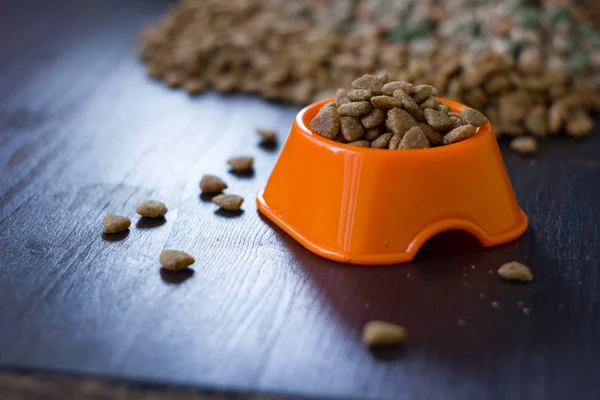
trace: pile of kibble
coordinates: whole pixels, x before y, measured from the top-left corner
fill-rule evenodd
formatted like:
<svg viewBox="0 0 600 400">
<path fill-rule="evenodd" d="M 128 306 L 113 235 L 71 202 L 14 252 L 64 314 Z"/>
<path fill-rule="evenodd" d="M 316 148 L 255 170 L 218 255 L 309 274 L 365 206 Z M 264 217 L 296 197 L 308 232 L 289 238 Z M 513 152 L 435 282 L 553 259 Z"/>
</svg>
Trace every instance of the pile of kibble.
<svg viewBox="0 0 600 400">
<path fill-rule="evenodd" d="M 238 91 L 258 94 L 266 98 L 303 105 L 333 96 L 335 88 L 348 86 L 356 76 L 377 71 L 417 84 L 432 83 L 438 90 L 438 94 L 464 103 L 485 113 L 491 120 L 497 134 L 546 136 L 564 132 L 575 137 L 585 136 L 594 127 L 589 113 L 600 108 L 600 39 L 590 23 L 582 19 L 582 12 L 565 1 L 557 2 L 462 0 L 437 1 L 431 0 L 362 0 L 287 1 L 283 0 L 183 0 L 175 5 L 158 24 L 148 27 L 141 36 L 139 52 L 147 63 L 148 73 L 172 87 L 181 87 L 192 95 L 211 89 L 224 92 Z"/>
<path fill-rule="evenodd" d="M 476 128 L 489 122 L 479 111 L 469 108 L 463 108 L 460 113 L 452 111 L 449 106 L 441 102 L 433 96 L 438 91 L 430 85 L 415 85 L 404 81 L 388 81 L 388 75 L 365 75 L 352 82 L 353 89 L 348 91 L 341 89 L 336 93 L 336 100 L 325 105 L 311 121 L 309 125 L 313 131 L 324 137 L 355 146 L 394 150 L 421 149 L 455 143 L 466 139 L 476 133 Z"/>
</svg>

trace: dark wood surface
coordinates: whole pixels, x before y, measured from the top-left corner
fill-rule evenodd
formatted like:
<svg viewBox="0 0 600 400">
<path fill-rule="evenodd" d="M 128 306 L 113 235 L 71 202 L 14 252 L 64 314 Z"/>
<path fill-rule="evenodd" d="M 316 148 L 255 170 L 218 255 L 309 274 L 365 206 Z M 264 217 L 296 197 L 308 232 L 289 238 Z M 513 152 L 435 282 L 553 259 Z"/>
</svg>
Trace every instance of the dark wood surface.
<svg viewBox="0 0 600 400">
<path fill-rule="evenodd" d="M 530 228 L 521 239 L 506 245 L 484 250 L 467 234 L 445 233 L 431 240 L 411 264 L 381 268 L 340 265 L 312 255 L 257 213 L 253 198 L 265 183 L 278 154 L 258 147 L 254 128 L 275 128 L 284 136 L 298 109 L 240 95 L 224 97 L 211 93 L 192 99 L 147 78 L 133 51 L 139 27 L 157 18 L 167 7 L 164 1 L 104 0 L 0 1 L 0 366 L 6 370 L 65 372 L 158 384 L 181 385 L 243 393 L 284 393 L 322 398 L 465 399 L 593 399 L 600 388 L 600 239 L 600 133 L 581 141 L 558 139 L 542 143 L 534 159 L 515 155 L 502 143 L 503 154 L 519 201 L 531 220 Z M 370 319 L 384 319 L 405 325 L 411 337 L 403 351 L 369 352 L 361 342 L 361 326 Z M 238 215 L 219 214 L 208 200 L 199 196 L 198 181 L 203 172 L 225 176 L 232 192 L 245 196 L 244 212 Z M 191 273 L 174 275 L 159 271 L 158 256 L 163 248 L 183 249 L 197 257 Z M 534 284 L 508 284 L 488 272 L 513 259 L 528 263 L 536 274 Z M 135 204 L 150 197 L 164 201 L 170 210 L 162 224 L 150 224 L 135 217 Z M 108 240 L 101 235 L 101 218 L 110 211 L 131 216 L 133 223 L 129 233 Z M 255 174 L 239 178 L 227 173 L 226 158 L 244 153 L 256 156 Z M 532 312 L 526 316 L 516 305 L 522 300 Z M 465 319 L 466 327 L 458 327 L 457 319 Z"/>
</svg>

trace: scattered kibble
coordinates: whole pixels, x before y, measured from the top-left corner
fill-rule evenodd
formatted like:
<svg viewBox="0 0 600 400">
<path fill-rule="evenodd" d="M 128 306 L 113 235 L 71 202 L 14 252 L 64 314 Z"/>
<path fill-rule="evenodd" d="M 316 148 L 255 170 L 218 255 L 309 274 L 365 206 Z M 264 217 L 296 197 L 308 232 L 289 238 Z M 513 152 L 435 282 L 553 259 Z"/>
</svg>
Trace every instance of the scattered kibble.
<svg viewBox="0 0 600 400">
<path fill-rule="evenodd" d="M 231 167 L 234 172 L 245 172 L 249 171 L 253 168 L 253 164 L 254 158 L 247 156 L 240 157 L 230 158 L 227 162 Z"/>
<path fill-rule="evenodd" d="M 146 200 L 139 204 L 136 208 L 136 212 L 143 217 L 152 218 L 158 218 L 162 217 L 166 214 L 168 210 L 165 204 L 161 202 L 154 200 Z"/>
<path fill-rule="evenodd" d="M 500 306 L 499 302 L 495 301 L 491 303 L 492 307 L 495 308 L 499 308 Z"/>
<path fill-rule="evenodd" d="M 212 199 L 212 202 L 220 207 L 220 208 L 231 211 L 239 211 L 244 200 L 241 196 L 229 194 L 222 194 L 218 195 Z"/>
<path fill-rule="evenodd" d="M 162 267 L 168 270 L 175 271 L 179 271 L 187 269 L 190 265 L 194 263 L 195 261 L 194 257 L 182 251 L 176 250 L 163 250 L 160 254 L 160 263 Z"/>
<path fill-rule="evenodd" d="M 529 268 L 523 264 L 515 261 L 513 261 L 502 265 L 497 271 L 498 275 L 504 279 L 509 280 L 527 282 L 533 280 L 533 275 Z"/>
<path fill-rule="evenodd" d="M 274 130 L 264 129 L 257 129 L 256 131 L 259 136 L 261 137 L 262 141 L 262 143 L 267 144 L 273 144 L 277 142 L 277 134 Z"/>
<path fill-rule="evenodd" d="M 518 137 L 511 140 L 510 144 L 510 148 L 515 151 L 519 153 L 528 155 L 533 154 L 537 151 L 537 140 L 533 137 Z"/>
<path fill-rule="evenodd" d="M 407 331 L 402 326 L 387 322 L 381 321 L 370 321 L 364 326 L 363 333 L 363 341 L 369 348 L 396 346 L 402 344 L 407 339 Z"/>
<path fill-rule="evenodd" d="M 216 176 L 212 175 L 204 175 L 200 182 L 200 188 L 203 193 L 219 193 L 228 187 L 226 183 L 220 178 Z"/>
<path fill-rule="evenodd" d="M 530 315 L 531 313 L 531 309 L 529 308 L 523 308 L 522 312 L 526 315 Z"/>
<path fill-rule="evenodd" d="M 479 299 L 485 299 L 486 297 L 487 296 L 483 293 L 480 293 L 479 297 L 481 298 Z"/>
<path fill-rule="evenodd" d="M 130 228 L 131 222 L 129 218 L 117 215 L 106 215 L 103 220 L 103 234 L 113 234 L 121 232 Z"/>
</svg>

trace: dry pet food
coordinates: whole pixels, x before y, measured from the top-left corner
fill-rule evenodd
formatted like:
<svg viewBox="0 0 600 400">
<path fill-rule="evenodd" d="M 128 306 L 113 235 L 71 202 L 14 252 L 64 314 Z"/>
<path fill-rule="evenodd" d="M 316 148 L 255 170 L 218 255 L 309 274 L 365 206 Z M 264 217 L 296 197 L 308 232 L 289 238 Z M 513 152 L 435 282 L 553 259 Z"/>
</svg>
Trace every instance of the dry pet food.
<svg viewBox="0 0 600 400">
<path fill-rule="evenodd" d="M 146 200 L 139 204 L 136 208 L 136 212 L 143 217 L 152 218 L 158 218 L 162 217 L 166 214 L 168 210 L 165 204 L 161 202 L 153 200 Z"/>
<path fill-rule="evenodd" d="M 508 263 L 504 264 L 499 268 L 497 272 L 499 276 L 505 279 L 510 280 L 516 280 L 526 282 L 533 280 L 533 275 L 529 268 L 523 264 L 515 261 L 513 261 Z"/>
<path fill-rule="evenodd" d="M 129 218 L 121 216 L 115 215 L 106 215 L 103 220 L 103 234 L 112 234 L 124 231 L 130 228 L 131 222 Z"/>
<path fill-rule="evenodd" d="M 309 123 L 312 130 L 321 136 L 354 146 L 396 150 L 421 149 L 455 143 L 468 138 L 477 132 L 475 128 L 486 124 L 488 120 L 480 111 L 464 107 L 460 113 L 454 112 L 447 106 L 431 95 L 437 91 L 430 85 L 421 85 L 415 86 L 405 81 L 396 81 L 384 83 L 381 78 L 373 75 L 365 75 L 351 83 L 355 89 L 348 91 L 340 88 L 336 95 L 336 101 L 326 104 Z"/>
<path fill-rule="evenodd" d="M 407 331 L 401 326 L 392 323 L 381 321 L 370 321 L 363 327 L 363 341 L 369 348 L 381 347 L 396 346 L 401 344 L 407 339 Z"/>
<path fill-rule="evenodd" d="M 162 267 L 168 270 L 175 271 L 181 271 L 186 269 L 195 262 L 195 258 L 182 251 L 174 250 L 163 250 L 160 255 L 160 263 Z"/>
<path fill-rule="evenodd" d="M 218 177 L 213 175 L 205 175 L 201 178 L 200 185 L 199 183 L 200 188 L 203 193 L 219 193 L 228 187 L 224 181 Z"/>
<path fill-rule="evenodd" d="M 262 139 L 262 143 L 269 144 L 274 144 L 277 140 L 277 134 L 276 132 L 272 130 L 262 129 L 257 129 L 256 131 L 261 138 Z"/>
<path fill-rule="evenodd" d="M 515 151 L 524 154 L 534 154 L 537 150 L 537 140 L 533 137 L 518 137 L 511 140 L 510 144 L 510 148 Z"/>
<path fill-rule="evenodd" d="M 240 157 L 232 158 L 227 161 L 231 168 L 234 172 L 246 172 L 252 169 L 253 165 L 254 158 L 247 156 Z"/>
<path fill-rule="evenodd" d="M 244 199 L 240 196 L 228 194 L 222 194 L 218 195 L 212 199 L 212 202 L 217 205 L 221 208 L 226 210 L 235 211 L 239 211 Z"/>
</svg>

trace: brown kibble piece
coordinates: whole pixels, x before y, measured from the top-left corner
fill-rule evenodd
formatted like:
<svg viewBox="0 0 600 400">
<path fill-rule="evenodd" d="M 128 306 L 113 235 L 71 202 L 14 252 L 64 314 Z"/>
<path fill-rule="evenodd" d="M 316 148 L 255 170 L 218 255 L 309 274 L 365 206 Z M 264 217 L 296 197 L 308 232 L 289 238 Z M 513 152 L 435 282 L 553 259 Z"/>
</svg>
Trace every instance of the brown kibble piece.
<svg viewBox="0 0 600 400">
<path fill-rule="evenodd" d="M 262 143 L 268 144 L 272 144 L 276 142 L 277 140 L 277 134 L 274 130 L 262 129 L 257 129 L 256 131 L 261 138 L 262 139 Z"/>
<path fill-rule="evenodd" d="M 310 128 L 317 133 L 322 136 L 331 139 L 335 138 L 339 131 L 340 127 L 340 119 L 337 108 L 331 107 L 326 107 L 321 110 L 311 121 L 309 124 Z"/>
<path fill-rule="evenodd" d="M 213 175 L 204 175 L 200 182 L 200 188 L 203 193 L 219 193 L 228 187 L 224 181 L 218 177 Z"/>
<path fill-rule="evenodd" d="M 181 271 L 186 269 L 195 262 L 194 257 L 182 251 L 174 250 L 163 250 L 160 254 L 160 263 L 162 267 L 168 270 L 173 271 Z"/>
<path fill-rule="evenodd" d="M 394 108 L 388 112 L 387 117 L 385 123 L 388 129 L 395 133 L 401 134 L 400 139 L 411 127 L 417 126 L 417 122 L 409 113 L 402 109 Z"/>
<path fill-rule="evenodd" d="M 489 122 L 486 116 L 480 112 L 474 109 L 465 107 L 461 109 L 461 116 L 463 120 L 467 123 L 477 127 L 487 124 Z"/>
<path fill-rule="evenodd" d="M 371 128 L 366 130 L 364 135 L 363 138 L 365 140 L 372 141 L 376 139 L 380 134 L 380 130 L 377 126 L 376 128 Z"/>
<path fill-rule="evenodd" d="M 161 202 L 153 200 L 146 200 L 139 204 L 136 208 L 136 212 L 143 217 L 152 218 L 158 218 L 162 217 L 166 214 L 168 210 L 165 204 Z"/>
<path fill-rule="evenodd" d="M 387 111 L 393 108 L 398 107 L 402 107 L 401 101 L 393 97 L 389 96 L 382 95 L 380 96 L 375 96 L 371 98 L 371 102 L 375 108 Z"/>
<path fill-rule="evenodd" d="M 213 203 L 226 210 L 235 211 L 239 211 L 241 206 L 244 200 L 241 196 L 229 194 L 223 194 L 215 196 L 212 200 Z"/>
<path fill-rule="evenodd" d="M 106 215 L 103 220 L 103 234 L 112 234 L 124 231 L 130 228 L 131 223 L 130 219 L 122 216 L 114 215 Z"/>
<path fill-rule="evenodd" d="M 383 110 L 375 108 L 368 112 L 368 113 L 361 117 L 361 121 L 362 125 L 366 128 L 372 128 L 379 125 L 384 122 L 386 118 L 386 114 Z"/>
<path fill-rule="evenodd" d="M 476 132 L 476 128 L 472 125 L 468 124 L 467 125 L 463 125 L 457 128 L 455 128 L 444 136 L 443 140 L 443 144 L 447 145 L 461 141 L 466 139 L 472 136 Z"/>
<path fill-rule="evenodd" d="M 343 104 L 350 102 L 350 101 L 347 97 L 347 90 L 343 89 L 338 89 L 335 96 L 335 103 L 338 107 Z"/>
<path fill-rule="evenodd" d="M 396 150 L 398 149 L 403 136 L 404 136 L 404 133 L 397 132 L 399 133 L 394 133 L 389 142 L 388 148 L 391 150 Z"/>
<path fill-rule="evenodd" d="M 414 112 L 419 108 L 419 105 L 414 101 L 412 97 L 411 97 L 403 91 L 402 90 L 398 90 L 394 92 L 393 97 L 397 99 L 401 102 L 402 107 L 409 112 L 409 113 Z"/>
<path fill-rule="evenodd" d="M 428 140 L 426 136 L 418 126 L 415 126 L 408 130 L 402 139 L 398 148 L 399 149 L 422 149 L 431 147 Z"/>
<path fill-rule="evenodd" d="M 253 161 L 254 161 L 253 157 L 247 156 L 242 156 L 229 159 L 227 162 L 231 167 L 233 171 L 238 172 L 243 172 L 251 170 L 253 167 Z"/>
<path fill-rule="evenodd" d="M 371 142 L 371 147 L 374 148 L 378 148 L 383 149 L 388 147 L 392 138 L 394 134 L 392 133 L 384 133 L 377 138 Z"/>
<path fill-rule="evenodd" d="M 348 145 L 360 147 L 371 147 L 371 145 L 369 141 L 365 140 L 359 140 L 357 141 L 356 141 L 348 143 Z"/>
<path fill-rule="evenodd" d="M 372 94 L 370 90 L 362 89 L 356 89 L 348 92 L 347 93 L 347 97 L 350 101 L 354 102 L 359 101 L 368 101 L 372 96 Z"/>
<path fill-rule="evenodd" d="M 566 131 L 571 137 L 580 138 L 590 133 L 593 128 L 594 123 L 592 119 L 587 115 L 583 109 L 578 109 L 570 114 L 570 115 L 566 122 Z"/>
<path fill-rule="evenodd" d="M 363 327 L 363 341 L 369 348 L 394 346 L 402 344 L 407 338 L 407 331 L 401 326 L 387 322 L 381 321 L 370 321 Z"/>
<path fill-rule="evenodd" d="M 460 117 L 450 116 L 451 121 L 452 119 L 453 124 L 450 129 L 452 129 L 451 130 L 459 127 L 466 124 L 465 123 Z"/>
<path fill-rule="evenodd" d="M 438 131 L 444 132 L 453 126 L 453 121 L 445 114 L 441 112 L 437 111 L 433 109 L 425 109 L 424 112 L 425 118 L 428 124 L 434 129 Z"/>
<path fill-rule="evenodd" d="M 451 108 L 446 104 L 440 102 L 440 103 L 437 108 L 437 110 L 447 115 L 448 115 L 449 112 L 451 112 Z"/>
<path fill-rule="evenodd" d="M 531 137 L 518 137 L 511 140 L 510 145 L 511 149 L 518 152 L 522 154 L 534 154 L 537 150 L 537 143 L 535 138 Z"/>
<path fill-rule="evenodd" d="M 372 108 L 371 104 L 367 101 L 360 101 L 356 102 L 352 102 L 340 105 L 338 108 L 338 112 L 340 116 L 346 116 L 359 117 L 369 112 Z"/>
<path fill-rule="evenodd" d="M 533 275 L 529 268 L 523 264 L 515 261 L 513 261 L 502 265 L 497 271 L 498 275 L 504 279 L 511 280 L 515 280 L 525 282 L 531 281 L 533 279 Z"/>
<path fill-rule="evenodd" d="M 378 77 L 371 75 L 366 74 L 352 82 L 352 86 L 356 89 L 363 89 L 370 90 L 373 94 L 377 94 L 381 92 L 381 90 L 383 83 Z"/>
<path fill-rule="evenodd" d="M 525 126 L 527 130 L 537 137 L 543 137 L 547 136 L 548 130 L 547 115 L 546 106 L 540 105 L 532 108 L 525 120 Z"/>
<path fill-rule="evenodd" d="M 433 92 L 433 87 L 430 85 L 419 85 L 415 87 L 415 90 L 412 96 L 414 100 L 417 104 L 419 104 L 426 100 Z"/>
<path fill-rule="evenodd" d="M 398 90 L 401 90 L 410 96 L 414 93 L 415 89 L 414 85 L 410 83 L 403 81 L 394 81 L 386 84 L 381 88 L 382 94 L 389 96 L 393 96 L 394 92 Z"/>
<path fill-rule="evenodd" d="M 425 101 L 421 102 L 419 106 L 423 109 L 430 108 L 437 110 L 438 108 L 442 103 L 434 97 L 433 96 L 429 96 Z"/>
<path fill-rule="evenodd" d="M 425 118 L 423 108 L 419 107 L 415 108 L 417 109 L 411 110 L 407 110 L 409 113 L 416 121 L 421 122 L 425 122 Z"/>
<path fill-rule="evenodd" d="M 359 120 L 353 117 L 345 116 L 347 117 L 341 117 L 340 122 L 340 126 L 341 132 L 344 138 L 349 142 L 353 142 L 360 139 L 364 133 L 364 129 Z"/>
<path fill-rule="evenodd" d="M 551 105 L 548 111 L 548 118 L 549 128 L 551 133 L 555 134 L 559 132 L 562 126 L 563 122 L 567 117 L 567 111 L 563 104 L 559 102 L 555 102 L 555 103 Z"/>
<path fill-rule="evenodd" d="M 419 122 L 418 125 L 421 130 L 425 135 L 430 143 L 431 146 L 435 146 L 440 145 L 443 143 L 443 139 L 442 135 L 432 128 L 429 124 L 421 122 Z"/>
<path fill-rule="evenodd" d="M 207 87 L 206 81 L 203 80 L 199 78 L 190 78 L 183 83 L 183 89 L 190 95 L 196 95 L 202 93 Z"/>
</svg>

